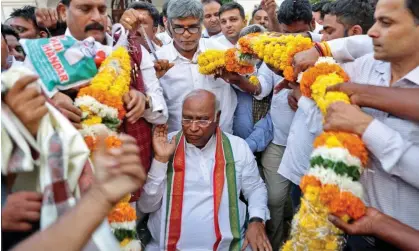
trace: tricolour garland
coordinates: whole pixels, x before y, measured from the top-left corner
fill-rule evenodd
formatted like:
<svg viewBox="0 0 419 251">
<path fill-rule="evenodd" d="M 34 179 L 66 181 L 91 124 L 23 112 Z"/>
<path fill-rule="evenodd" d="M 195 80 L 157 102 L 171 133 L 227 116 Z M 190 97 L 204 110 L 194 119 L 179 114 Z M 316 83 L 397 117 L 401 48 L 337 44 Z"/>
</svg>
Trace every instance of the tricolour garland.
<svg viewBox="0 0 419 251">
<path fill-rule="evenodd" d="M 82 124 L 83 128 L 81 131 L 90 150 L 93 151 L 96 146 L 96 137 L 99 132 L 106 131 L 108 136 L 105 140 L 107 148 L 120 147 L 122 143 L 117 135 L 119 128 L 126 113 L 123 102 L 123 96 L 129 91 L 131 67 L 130 58 L 127 50 L 123 47 L 120 47 L 115 50 L 102 63 L 97 74 L 92 80 L 89 86 L 81 88 L 75 101 L 75 105 L 81 109 L 83 113 L 82 118 Z M 115 207 L 108 216 L 108 220 L 115 236 L 118 240 L 123 250 L 137 251 L 142 249 L 137 240 L 136 227 L 136 211 L 128 202 L 131 196 L 130 194 L 115 206 Z"/>
<path fill-rule="evenodd" d="M 338 250 L 342 248 L 343 244 L 342 232 L 329 222 L 327 218 L 329 214 L 336 215 L 346 222 L 352 219 L 358 219 L 364 215 L 366 208 L 362 201 L 363 189 L 359 180 L 368 160 L 368 154 L 364 144 L 358 135 L 344 132 L 324 132 L 314 140 L 314 150 L 311 155 L 310 168 L 299 184 L 303 194 L 300 209 L 294 217 L 291 232 L 291 239 L 287 241 L 283 247 L 282 251 L 307 250 Z M 329 105 L 338 101 L 349 103 L 349 97 L 341 92 L 326 92 L 327 87 L 349 80 L 348 76 L 338 64 L 331 58 L 320 58 L 316 64 L 300 76 L 300 86 L 302 94 L 313 99 L 324 114 Z"/>
</svg>

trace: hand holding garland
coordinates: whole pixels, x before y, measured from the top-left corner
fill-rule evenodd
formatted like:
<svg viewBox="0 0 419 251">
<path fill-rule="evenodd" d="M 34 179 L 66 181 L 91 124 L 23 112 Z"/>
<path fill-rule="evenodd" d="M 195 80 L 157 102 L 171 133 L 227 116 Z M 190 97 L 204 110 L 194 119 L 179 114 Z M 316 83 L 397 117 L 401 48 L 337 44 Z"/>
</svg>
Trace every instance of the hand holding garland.
<svg viewBox="0 0 419 251">
<path fill-rule="evenodd" d="M 219 69 L 215 75 L 214 77 L 217 78 L 221 78 L 225 81 L 230 84 L 236 85 L 238 87 L 242 90 L 252 95 L 258 96 L 261 92 L 261 86 L 259 82 L 257 85 L 252 84 L 249 80 L 249 79 L 234 72 L 230 72 L 224 69 Z"/>
<path fill-rule="evenodd" d="M 325 122 L 323 126 L 325 131 L 341 131 L 358 134 L 361 137 L 369 125 L 373 121 L 373 117 L 365 113 L 357 106 L 352 105 L 341 102 L 335 102 L 328 107 L 326 116 L 325 117 Z"/>
<path fill-rule="evenodd" d="M 132 89 L 130 91 L 123 96 L 123 99 L 128 111 L 129 112 L 125 115 L 129 123 L 133 124 L 139 120 L 144 114 L 145 110 L 147 109 L 146 105 L 147 101 L 147 98 L 142 92 Z"/>
<path fill-rule="evenodd" d="M 393 245 L 403 250 L 419 250 L 419 243 L 417 240 L 419 237 L 419 231 L 414 229 L 379 211 L 373 208 L 367 208 L 366 213 L 363 217 L 351 223 L 346 223 L 337 217 L 330 215 L 328 220 L 348 234 L 353 235 L 372 235 Z"/>
<path fill-rule="evenodd" d="M 415 88 L 391 88 L 369 85 L 364 85 L 348 82 L 328 87 L 327 92 L 336 91 L 346 93 L 349 97 L 352 104 L 362 107 L 368 107 L 383 111 L 410 120 L 419 121 L 419 89 Z"/>
</svg>

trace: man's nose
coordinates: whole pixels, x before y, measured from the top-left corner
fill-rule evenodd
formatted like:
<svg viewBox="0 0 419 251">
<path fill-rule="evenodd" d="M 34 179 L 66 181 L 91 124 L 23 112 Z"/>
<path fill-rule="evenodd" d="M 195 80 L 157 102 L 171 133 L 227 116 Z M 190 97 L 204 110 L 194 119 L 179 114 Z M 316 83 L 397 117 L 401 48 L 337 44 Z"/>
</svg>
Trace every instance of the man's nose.
<svg viewBox="0 0 419 251">
<path fill-rule="evenodd" d="M 92 11 L 91 16 L 91 20 L 97 22 L 99 22 L 100 23 L 102 15 L 101 17 L 101 15 L 100 11 L 98 9 L 94 8 Z"/>
<path fill-rule="evenodd" d="M 192 123 L 190 127 L 190 130 L 194 132 L 198 131 L 199 130 L 199 126 L 197 125 L 197 121 L 192 121 Z"/>
</svg>

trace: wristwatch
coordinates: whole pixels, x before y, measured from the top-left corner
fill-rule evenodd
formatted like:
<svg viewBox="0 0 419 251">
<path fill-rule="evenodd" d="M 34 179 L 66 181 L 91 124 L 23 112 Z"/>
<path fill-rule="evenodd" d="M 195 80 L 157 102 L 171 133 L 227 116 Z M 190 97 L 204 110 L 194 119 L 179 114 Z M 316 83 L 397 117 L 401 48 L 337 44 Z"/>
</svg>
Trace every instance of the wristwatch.
<svg viewBox="0 0 419 251">
<path fill-rule="evenodd" d="M 250 217 L 249 224 L 253 222 L 257 222 L 264 223 L 263 219 L 259 217 L 252 217 L 251 219 Z"/>
</svg>

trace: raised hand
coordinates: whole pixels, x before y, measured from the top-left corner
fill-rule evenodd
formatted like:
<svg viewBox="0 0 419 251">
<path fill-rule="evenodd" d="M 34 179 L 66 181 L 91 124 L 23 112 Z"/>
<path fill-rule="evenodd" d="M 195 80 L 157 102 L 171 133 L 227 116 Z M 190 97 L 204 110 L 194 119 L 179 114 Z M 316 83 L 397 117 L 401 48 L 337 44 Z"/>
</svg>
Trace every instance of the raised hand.
<svg viewBox="0 0 419 251">
<path fill-rule="evenodd" d="M 139 157 L 139 149 L 134 138 L 124 134 L 118 135 L 123 144 L 118 148 L 106 149 L 106 144 L 105 142 L 106 134 L 102 132 L 97 138 L 97 146 L 96 150 L 93 154 L 93 161 L 96 169 L 95 176 L 95 181 L 92 188 L 98 189 L 108 202 L 113 205 L 121 200 L 125 195 L 138 190 L 144 184 L 146 177 L 144 170 Z"/>
<path fill-rule="evenodd" d="M 145 22 L 144 21 L 145 17 L 138 12 L 134 9 L 129 9 L 125 11 L 120 19 L 120 22 L 126 30 L 133 32 L 136 32 L 141 24 Z"/>
<path fill-rule="evenodd" d="M 174 65 L 173 63 L 169 63 L 169 61 L 167 60 L 162 59 L 154 62 L 154 67 L 156 71 L 156 75 L 158 79 L 159 79 L 165 75 L 167 71 L 169 71 Z"/>
<path fill-rule="evenodd" d="M 58 23 L 60 19 L 57 10 L 53 8 L 37 8 L 35 11 L 36 22 L 38 26 L 46 28 L 56 28 L 57 24 Z"/>
<path fill-rule="evenodd" d="M 174 136 L 170 142 L 168 140 L 168 125 L 157 125 L 153 132 L 153 140 L 152 140 L 155 156 L 154 158 L 158 161 L 163 163 L 167 163 L 170 159 L 174 152 L 176 147 L 175 141 L 175 137 Z"/>
<path fill-rule="evenodd" d="M 30 133 L 34 136 L 36 136 L 41 118 L 46 115 L 48 111 L 45 105 L 46 99 L 39 91 L 36 86 L 28 86 L 39 78 L 36 76 L 25 76 L 20 78 L 7 93 L 4 98 L 4 101 L 9 107 L 12 111 L 26 127 Z"/>
</svg>

